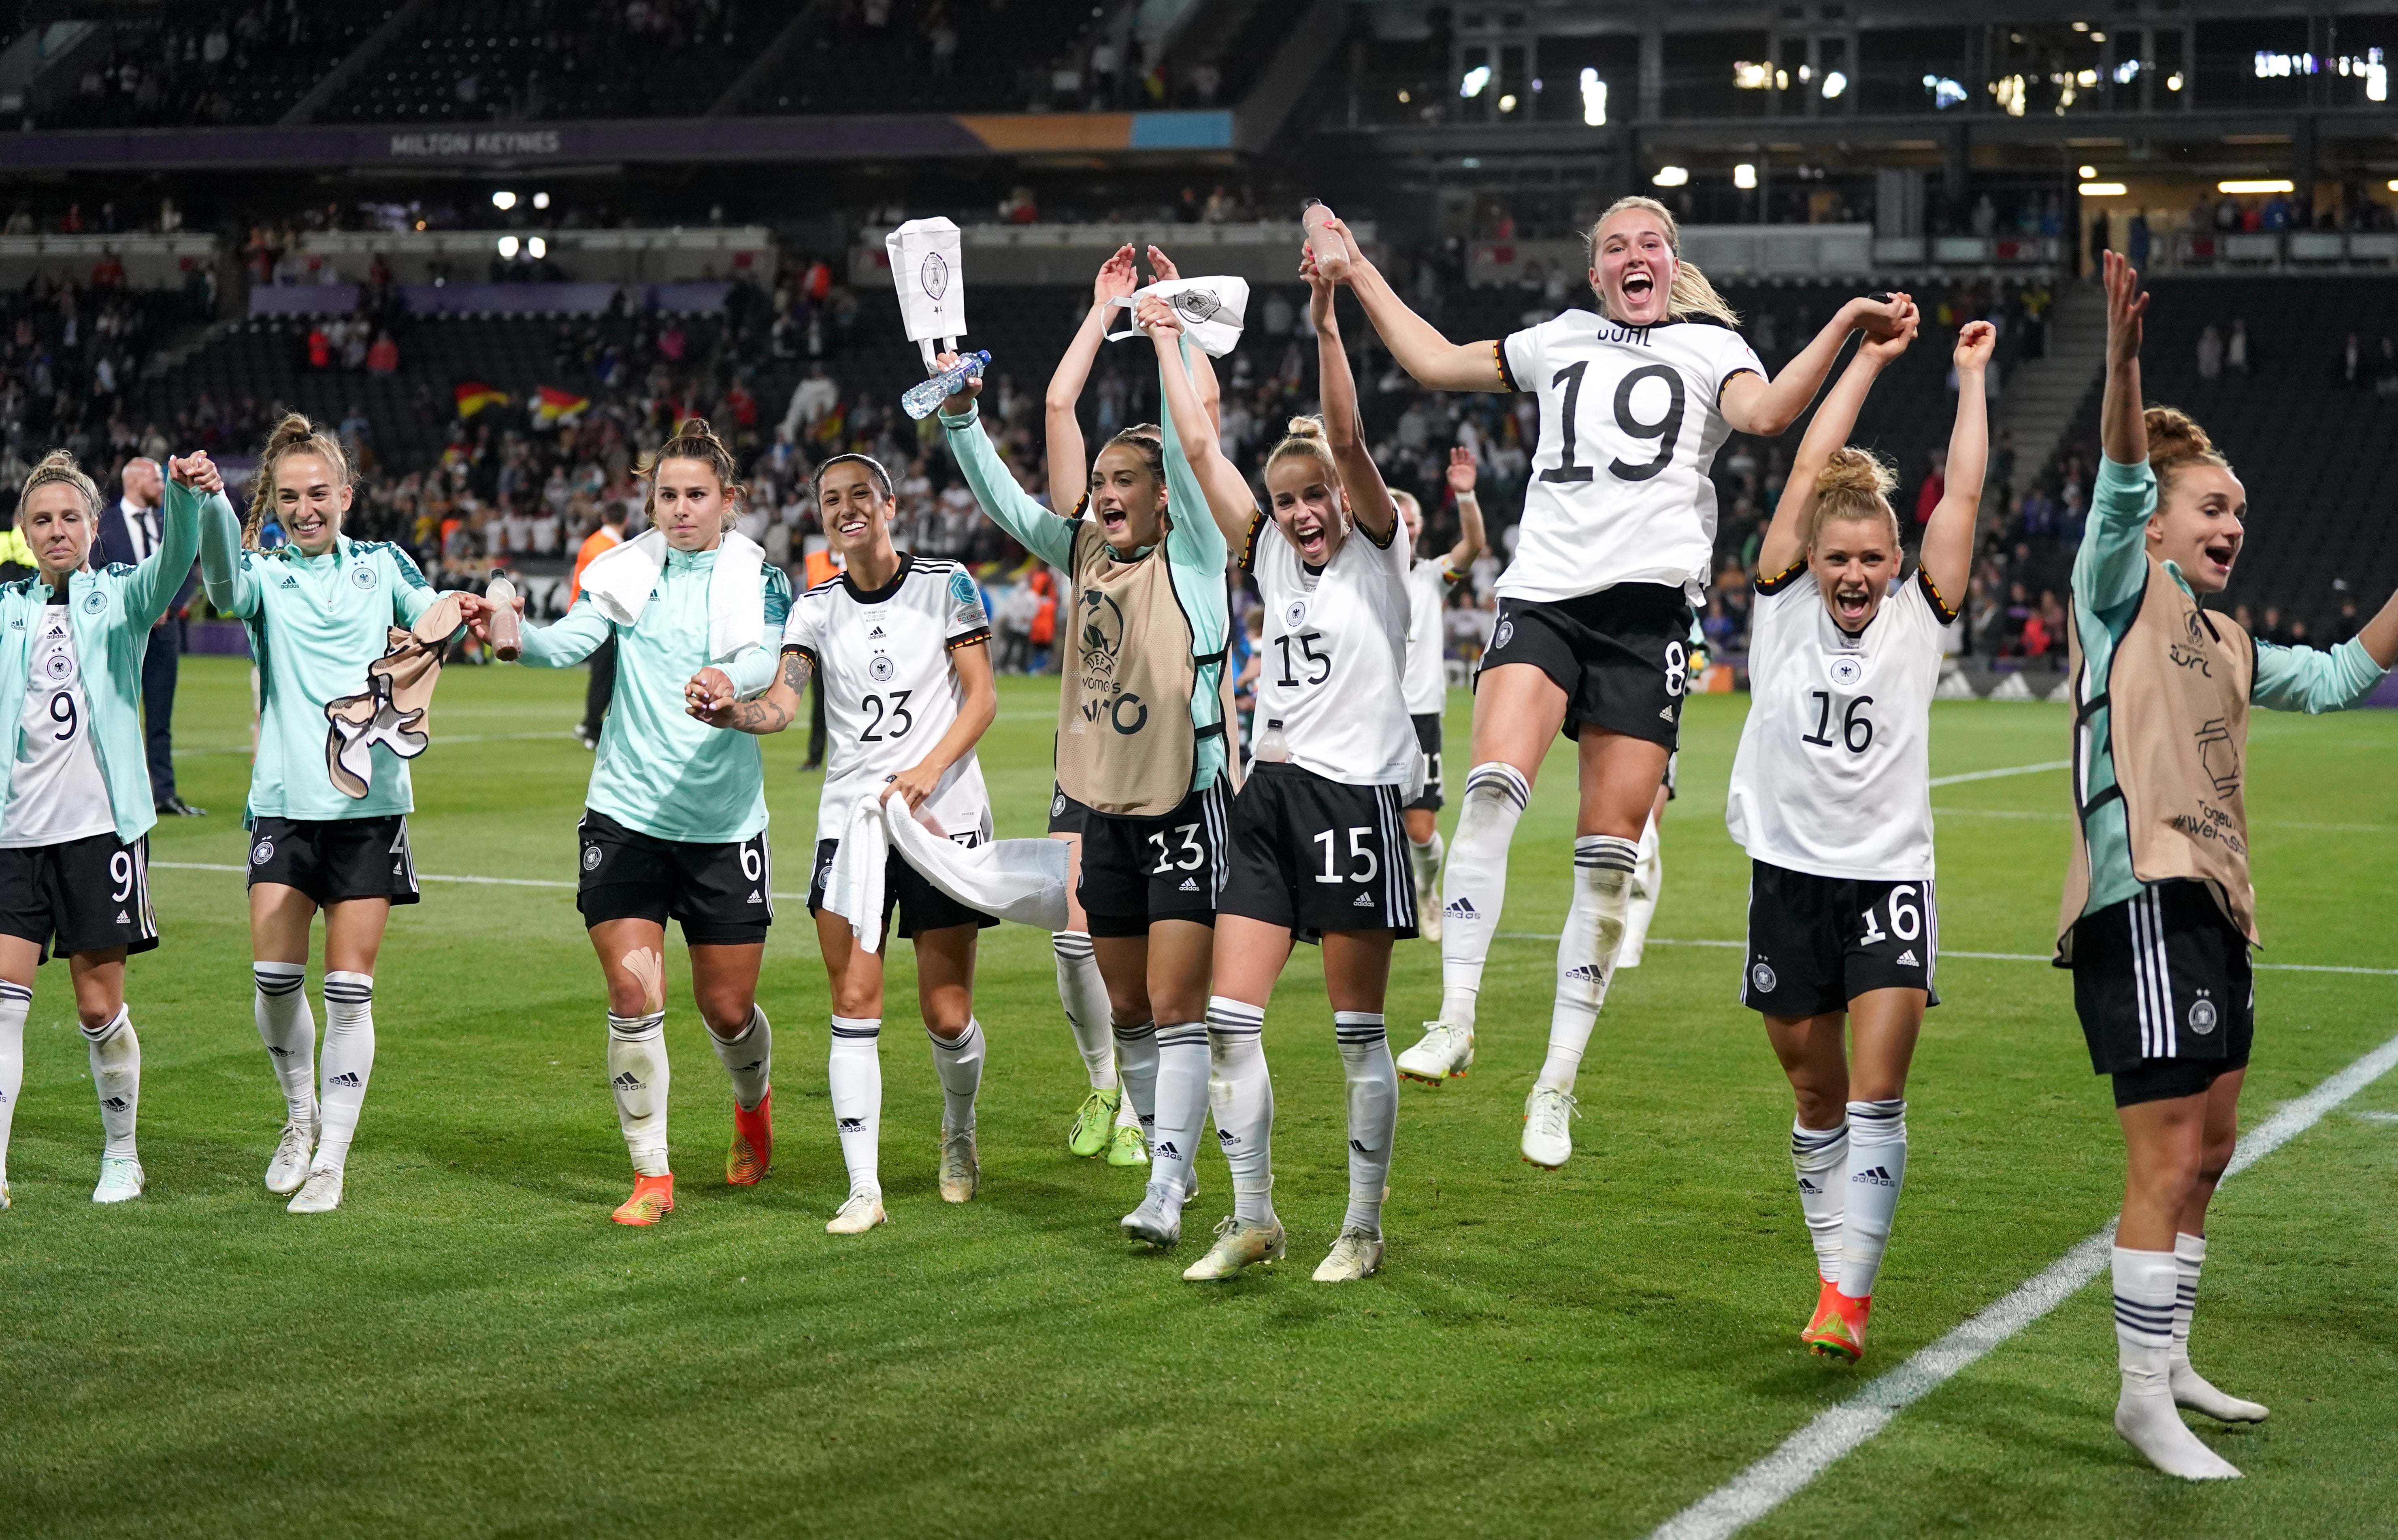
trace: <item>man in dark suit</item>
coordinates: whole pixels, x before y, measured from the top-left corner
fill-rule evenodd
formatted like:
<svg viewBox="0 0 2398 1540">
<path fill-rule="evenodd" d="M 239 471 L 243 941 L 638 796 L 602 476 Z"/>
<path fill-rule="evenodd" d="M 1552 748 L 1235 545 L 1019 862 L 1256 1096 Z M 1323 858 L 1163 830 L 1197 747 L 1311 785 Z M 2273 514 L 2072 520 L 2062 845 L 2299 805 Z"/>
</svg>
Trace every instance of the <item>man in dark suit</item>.
<svg viewBox="0 0 2398 1540">
<path fill-rule="evenodd" d="M 186 576 L 177 595 L 151 633 L 144 659 L 142 682 L 147 758 L 156 810 L 162 815 L 205 816 L 205 810 L 187 805 L 177 794 L 171 745 L 171 715 L 178 680 L 182 622 L 195 583 L 195 575 Z M 137 565 L 158 548 L 164 478 L 158 462 L 145 457 L 128 461 L 121 473 L 123 496 L 118 505 L 102 510 L 94 556 L 99 564 Z"/>
</svg>

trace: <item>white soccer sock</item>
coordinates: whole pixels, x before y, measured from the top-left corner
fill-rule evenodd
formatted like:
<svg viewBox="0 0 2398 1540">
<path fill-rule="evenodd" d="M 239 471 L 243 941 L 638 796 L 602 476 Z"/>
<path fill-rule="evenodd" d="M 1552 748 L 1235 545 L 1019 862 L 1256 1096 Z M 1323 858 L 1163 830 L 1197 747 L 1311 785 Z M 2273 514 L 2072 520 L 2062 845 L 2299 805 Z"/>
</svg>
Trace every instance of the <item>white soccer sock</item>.
<svg viewBox="0 0 2398 1540">
<path fill-rule="evenodd" d="M 371 975 L 333 970 L 323 976 L 326 1024 L 322 1055 L 319 1142 L 311 1164 L 311 1172 L 344 1170 L 371 1073 L 375 1050 Z"/>
<path fill-rule="evenodd" d="M 882 1089 L 879 1054 L 880 1018 L 847 1018 L 831 1016 L 829 1081 L 839 1141 L 853 1192 L 879 1192 L 879 1128 Z"/>
<path fill-rule="evenodd" d="M 663 1011 L 634 1017 L 609 1014 L 608 1072 L 622 1131 L 636 1175 L 668 1175 L 667 1113 L 670 1073 L 663 1029 Z"/>
<path fill-rule="evenodd" d="M 105 1140 L 103 1156 L 131 1158 L 136 1156 L 136 1133 L 141 1072 L 141 1049 L 128 1009 L 122 1006 L 115 1017 L 98 1029 L 84 1027 L 82 1031 L 88 1044 L 89 1065 L 101 1116 Z"/>
<path fill-rule="evenodd" d="M 986 1038 L 976 1020 L 971 1017 L 963 1032 L 955 1038 L 945 1038 L 928 1030 L 935 1069 L 944 1091 L 943 1132 L 945 1135 L 974 1130 L 976 1119 L 976 1100 L 984 1068 Z"/>
<path fill-rule="evenodd" d="M 317 1111 L 315 1058 L 316 1028 L 304 985 L 305 964 L 259 961 L 253 963 L 255 1022 L 294 1121 L 313 1124 Z"/>
<path fill-rule="evenodd" d="M 1547 1052 L 1537 1084 L 1569 1093 L 1573 1088 L 1580 1062 L 1606 996 L 1622 937 L 1637 844 L 1615 837 L 1593 835 L 1576 837 L 1573 896 L 1557 951 L 1556 987 Z"/>
<path fill-rule="evenodd" d="M 1436 830 L 1429 839 L 1422 843 L 1408 840 L 1408 852 L 1415 886 L 1420 893 L 1436 892 L 1445 849 L 1442 837 Z"/>
<path fill-rule="evenodd" d="M 1820 1279 L 1836 1282 L 1840 1276 L 1850 1128 L 1845 1120 L 1834 1130 L 1811 1130 L 1793 1119 L 1791 1153 L 1804 1220 L 1817 1261 Z"/>
<path fill-rule="evenodd" d="M 1179 1193 L 1191 1191 L 1196 1144 L 1208 1112 L 1210 1057 L 1207 1029 L 1204 1022 L 1158 1024 L 1154 1038 L 1157 1060 L 1152 1141 L 1152 1183 L 1171 1182 Z"/>
<path fill-rule="evenodd" d="M 23 1067 L 23 1034 L 33 998 L 29 989 L 12 983 L 0 982 L 0 1183 L 5 1183 L 7 1152 L 15 1110 L 20 1094 Z"/>
<path fill-rule="evenodd" d="M 1154 1023 L 1144 1022 L 1133 1024 L 1114 1024 L 1112 1032 L 1123 1090 L 1122 1106 L 1130 1108 L 1137 1124 L 1146 1135 L 1155 1131 L 1156 1093 L 1160 1057 Z"/>
<path fill-rule="evenodd" d="M 1264 1011 L 1260 1008 L 1225 997 L 1212 997 L 1206 1024 L 1210 1060 L 1208 1102 L 1231 1173 L 1236 1222 L 1246 1227 L 1273 1225 L 1271 1144 L 1273 1106 L 1273 1089 L 1261 1042 Z"/>
<path fill-rule="evenodd" d="M 2270 1413 L 2264 1405 L 2222 1392 L 2196 1372 L 2189 1359 L 2188 1343 L 2194 1314 L 2200 1277 L 2207 1248 L 2204 1237 L 2177 1232 L 2175 1249 L 2177 1287 L 2169 1355 L 2169 1383 L 2175 1401 L 2220 1421 L 2264 1421 Z"/>
<path fill-rule="evenodd" d="M 1067 931 L 1055 933 L 1053 943 L 1058 995 L 1092 1089 L 1104 1091 L 1117 1088 L 1118 1077 L 1111 1032 L 1111 1011 L 1106 986 L 1097 964 L 1091 938 L 1086 932 Z"/>
<path fill-rule="evenodd" d="M 1644 827 L 1633 873 L 1623 941 L 1619 948 L 1616 969 L 1639 967 L 1645 947 L 1645 943 L 1662 890 L 1662 860 L 1659 824 L 1653 814 Z"/>
<path fill-rule="evenodd" d="M 2199 1440 L 2180 1419 L 2170 1390 L 2169 1359 L 2178 1279 L 2174 1252 L 2136 1251 L 2117 1246 L 2112 1252 L 2114 1307 L 2122 1383 L 2115 1420 L 2117 1431 L 2162 1471 L 2190 1480 L 2237 1476 L 2239 1472 Z"/>
<path fill-rule="evenodd" d="M 1529 801 L 1529 785 L 1520 771 L 1502 761 L 1475 765 L 1469 775 L 1454 837 L 1449 846 L 1442 881 L 1443 924 L 1441 943 L 1443 988 L 1440 1020 L 1448 1024 L 1473 1026 L 1483 969 L 1503 904 L 1509 849 L 1516 827 Z"/>
<path fill-rule="evenodd" d="M 1361 1229 L 1379 1237 L 1396 1119 L 1398 1080 L 1387 1039 L 1384 1015 L 1378 1013 L 1335 1011 L 1336 1038 L 1347 1083 L 1349 1154 L 1349 1199 L 1341 1227 Z"/>
<path fill-rule="evenodd" d="M 773 1039 L 771 1024 L 761 1008 L 753 1004 L 752 1012 L 741 1034 L 730 1038 L 720 1038 L 711 1030 L 708 1036 L 731 1080 L 737 1105 L 745 1111 L 755 1109 L 770 1091 Z"/>
<path fill-rule="evenodd" d="M 1849 1131 L 1845 1209 L 1838 1281 L 1842 1295 L 1854 1300 L 1871 1296 L 1903 1187 L 1907 1152 L 1904 1098 L 1871 1102 L 1848 1102 Z"/>
</svg>

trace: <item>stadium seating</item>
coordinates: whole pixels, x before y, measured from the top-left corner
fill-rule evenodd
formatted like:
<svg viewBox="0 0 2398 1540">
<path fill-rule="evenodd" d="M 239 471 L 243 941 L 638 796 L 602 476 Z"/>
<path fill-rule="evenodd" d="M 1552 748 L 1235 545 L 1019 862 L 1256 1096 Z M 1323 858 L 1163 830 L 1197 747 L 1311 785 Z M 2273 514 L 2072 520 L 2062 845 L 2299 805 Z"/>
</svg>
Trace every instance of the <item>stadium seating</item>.
<svg viewBox="0 0 2398 1540">
<path fill-rule="evenodd" d="M 397 0 L 342 5 L 315 0 L 288 11 L 278 5 L 271 20 L 248 14 L 240 26 L 224 18 L 196 27 L 156 17 L 130 16 L 112 22 L 111 56 L 97 73 L 99 89 L 79 92 L 40 115 L 43 127 L 153 127 L 275 123 L 397 8 Z M 202 55 L 211 31 L 223 33 L 229 52 L 212 65 Z"/>
<path fill-rule="evenodd" d="M 737 105 L 737 112 L 758 114 L 927 111 L 1019 111 L 1051 104 L 1051 70 L 1092 18 L 1092 7 L 1074 4 L 1011 5 L 1004 0 L 962 0 L 945 7 L 956 30 L 958 68 L 945 75 L 936 69 L 924 24 L 931 7 L 921 0 L 897 0 L 887 26 L 870 27 L 843 7 L 825 7 L 783 67 Z M 1058 105 L 1081 106 L 1079 96 Z"/>
</svg>

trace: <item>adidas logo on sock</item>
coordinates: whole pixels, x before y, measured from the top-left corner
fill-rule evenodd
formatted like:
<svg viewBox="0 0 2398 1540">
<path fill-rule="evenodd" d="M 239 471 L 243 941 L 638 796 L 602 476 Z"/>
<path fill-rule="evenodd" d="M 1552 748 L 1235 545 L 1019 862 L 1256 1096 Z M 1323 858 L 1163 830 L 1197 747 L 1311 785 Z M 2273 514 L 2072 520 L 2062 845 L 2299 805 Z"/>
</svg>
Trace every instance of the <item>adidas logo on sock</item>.
<svg viewBox="0 0 2398 1540">
<path fill-rule="evenodd" d="M 1353 907 L 1365 907 L 1369 908 L 1374 905 L 1374 901 L 1370 894 L 1362 893 L 1354 901 Z"/>
<path fill-rule="evenodd" d="M 123 1097 L 111 1097 L 104 1100 L 101 1105 L 104 1109 L 111 1111 L 120 1111 L 125 1110 L 128 1104 Z"/>
<path fill-rule="evenodd" d="M 1803 1195 L 1819 1195 L 1823 1190 L 1820 1185 L 1806 1177 L 1802 1176 L 1798 1179 L 1798 1189 Z"/>
<path fill-rule="evenodd" d="M 620 1073 L 611 1083 L 617 1090 L 633 1091 L 643 1089 L 645 1083 L 630 1071 Z"/>
<path fill-rule="evenodd" d="M 1180 1159 L 1179 1151 L 1172 1141 L 1165 1141 L 1156 1145 L 1155 1153 L 1158 1158 L 1168 1160 Z"/>
<path fill-rule="evenodd" d="M 1901 954 L 1897 960 L 1898 965 L 1909 967 L 1919 966 L 1918 959 L 1911 948 Z"/>
<path fill-rule="evenodd" d="M 271 1055 L 280 1058 L 289 1057 L 291 1051 L 279 1045 L 268 1045 L 268 1051 Z"/>
<path fill-rule="evenodd" d="M 1354 1138 L 1349 1141 L 1351 1149 L 1354 1152 L 1360 1154 L 1366 1154 L 1369 1153 L 1360 1141 Z"/>
<path fill-rule="evenodd" d="M 843 1133 L 859 1132 L 863 1131 L 864 1121 L 863 1118 L 837 1118 L 837 1132 Z"/>
<path fill-rule="evenodd" d="M 734 1072 L 742 1074 L 753 1073 L 762 1065 L 763 1060 L 754 1060 L 748 1064 L 738 1067 Z"/>
<path fill-rule="evenodd" d="M 1850 1179 L 1852 1183 L 1865 1183 L 1888 1186 L 1894 1185 L 1894 1182 L 1885 1168 L 1878 1166 L 1852 1175 Z"/>
<path fill-rule="evenodd" d="M 1154 1114 L 1143 1116 L 1138 1116 L 1138 1122 L 1145 1130 L 1154 1125 Z"/>
<path fill-rule="evenodd" d="M 1186 877 L 1182 882 L 1179 891 L 1194 892 L 1198 891 L 1198 886 L 1194 878 Z"/>
<path fill-rule="evenodd" d="M 1596 982 L 1603 980 L 1603 971 L 1598 966 L 1586 964 L 1576 967 L 1569 971 L 1566 976 L 1573 980 Z"/>
<path fill-rule="evenodd" d="M 1462 897 L 1447 905 L 1444 912 L 1447 916 L 1466 919 L 1479 918 L 1478 912 L 1467 898 Z"/>
<path fill-rule="evenodd" d="M 1220 1147 L 1228 1150 L 1241 1142 L 1237 1134 L 1219 1128 L 1218 1134 Z"/>
<path fill-rule="evenodd" d="M 330 1078 L 328 1083 L 330 1087 L 350 1088 L 358 1088 L 362 1083 L 358 1076 L 354 1072 L 345 1072 Z"/>
</svg>

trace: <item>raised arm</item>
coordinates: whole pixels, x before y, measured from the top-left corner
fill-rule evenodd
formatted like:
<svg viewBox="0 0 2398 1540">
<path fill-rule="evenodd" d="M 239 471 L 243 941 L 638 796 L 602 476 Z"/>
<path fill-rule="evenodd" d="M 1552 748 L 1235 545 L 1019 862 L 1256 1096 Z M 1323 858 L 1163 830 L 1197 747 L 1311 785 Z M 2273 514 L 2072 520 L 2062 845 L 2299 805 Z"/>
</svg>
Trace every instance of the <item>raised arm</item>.
<svg viewBox="0 0 2398 1540">
<path fill-rule="evenodd" d="M 1319 228 L 1339 234 L 1347 248 L 1350 261 L 1348 284 L 1386 348 L 1408 373 L 1427 389 L 1475 392 L 1502 392 L 1509 388 L 1498 363 L 1496 339 L 1463 344 L 1450 342 L 1438 329 L 1414 313 L 1367 258 L 1344 223 L 1335 217 Z"/>
<path fill-rule="evenodd" d="M 243 563 L 242 521 L 228 501 L 219 495 L 199 503 L 200 557 L 203 589 L 212 608 L 222 613 L 244 619 L 257 615 L 262 601 L 261 582 Z"/>
<path fill-rule="evenodd" d="M 1888 339 L 1865 341 L 1814 415 L 1793 459 L 1782 494 L 1759 548 L 1757 569 L 1760 578 L 1779 578 L 1805 560 L 1808 526 L 1816 497 L 1816 480 L 1835 450 L 1847 443 L 1866 397 L 1883 368 L 1906 351 L 1915 335 L 1917 320 L 1910 302 L 1895 333 Z"/>
<path fill-rule="evenodd" d="M 1862 328 L 1869 340 L 1889 341 L 1904 327 L 1913 325 L 1914 308 L 1910 296 L 1901 293 L 1879 298 L 1859 297 L 1847 301 L 1817 336 L 1770 382 L 1749 373 L 1737 374 L 1722 387 L 1721 409 L 1726 422 L 1736 431 L 1767 437 L 1780 435 L 1801 415 L 1821 387 L 1849 333 Z"/>
<path fill-rule="evenodd" d="M 1179 450 L 1192 469 L 1212 518 L 1228 545 L 1236 547 L 1246 541 L 1258 511 L 1255 496 L 1245 478 L 1221 452 L 1218 428 L 1198 402 L 1195 387 L 1184 366 L 1180 322 L 1170 306 L 1152 296 L 1141 301 L 1135 322 L 1152 340 L 1158 357 L 1168 454 Z M 1184 511 L 1169 500 L 1169 512 L 1180 517 Z"/>
<path fill-rule="evenodd" d="M 231 517 L 230 503 L 223 498 L 222 477 L 205 451 L 183 459 L 169 459 L 159 543 L 137 568 L 125 587 L 124 603 L 128 622 L 146 629 L 163 615 L 190 571 L 201 543 L 204 502 L 222 503 L 224 516 Z"/>
<path fill-rule="evenodd" d="M 1095 281 L 1093 304 L 1053 373 L 1044 398 L 1045 463 L 1051 500 L 1071 499 L 1058 512 L 1067 513 L 1086 486 L 1088 462 L 1078 414 L 1078 404 L 1114 310 L 1113 300 L 1131 294 L 1138 286 L 1132 248 L 1125 243 L 1103 263 Z"/>
<path fill-rule="evenodd" d="M 1462 447 L 1453 447 L 1447 476 L 1460 515 L 1461 537 L 1446 557 L 1445 567 L 1449 573 L 1463 576 L 1487 547 L 1486 529 L 1475 489 L 1479 469 L 1471 452 Z"/>
<path fill-rule="evenodd" d="M 1210 356 L 1203 349 L 1195 350 L 1185 348 L 1183 357 L 1191 371 L 1196 395 L 1211 424 L 1221 433 L 1220 385 Z M 1178 266 L 1161 248 L 1152 244 L 1147 248 L 1147 256 L 1159 283 L 1173 282 L 1180 278 Z"/>
<path fill-rule="evenodd" d="M 1920 569 L 1952 612 L 1963 605 L 1987 466 L 1988 441 L 1985 383 L 1987 367 L 1995 346 L 1996 329 L 1989 322 L 1975 320 L 1961 328 L 1952 357 L 1959 380 L 1958 406 L 1949 446 L 1944 493 L 1926 528 L 1919 555 Z"/>
<path fill-rule="evenodd" d="M 1071 567 L 1073 537 L 1071 518 L 1045 508 L 1022 489 L 979 423 L 977 402 L 983 382 L 979 376 L 968 380 L 946 400 L 937 416 L 950 449 L 984 514 L 1040 558 L 1062 569 Z M 957 361 L 954 354 L 942 354 L 936 360 L 936 368 L 946 368 Z"/>
<path fill-rule="evenodd" d="M 979 640 L 953 648 L 950 655 L 961 686 L 963 697 L 952 725 L 923 760 L 896 775 L 882 794 L 883 801 L 895 794 L 903 797 L 911 811 L 921 806 L 952 766 L 971 752 L 997 716 L 997 693 L 988 641 Z"/>
<path fill-rule="evenodd" d="M 2101 414 L 2102 459 L 2093 482 L 2089 516 L 2072 570 L 2072 591 L 2095 611 L 2111 610 L 2136 598 L 2147 582 L 2146 526 L 2156 506 L 2156 483 L 2149 465 L 2139 356 L 2149 295 L 2139 292 L 2139 274 L 2119 253 L 2102 253 L 2102 271 L 2108 300 L 2106 368 Z"/>
<path fill-rule="evenodd" d="M 1313 253 L 1302 249 L 1301 275 L 1311 287 L 1311 319 L 1316 332 L 1319 350 L 1320 410 L 1326 424 L 1327 437 L 1353 520 L 1380 546 L 1388 547 L 1398 523 L 1397 508 L 1365 442 L 1354 378 L 1338 325 L 1334 285 L 1317 272 Z"/>
</svg>

